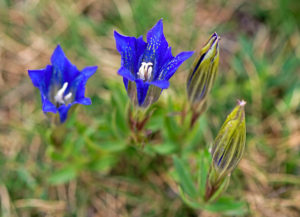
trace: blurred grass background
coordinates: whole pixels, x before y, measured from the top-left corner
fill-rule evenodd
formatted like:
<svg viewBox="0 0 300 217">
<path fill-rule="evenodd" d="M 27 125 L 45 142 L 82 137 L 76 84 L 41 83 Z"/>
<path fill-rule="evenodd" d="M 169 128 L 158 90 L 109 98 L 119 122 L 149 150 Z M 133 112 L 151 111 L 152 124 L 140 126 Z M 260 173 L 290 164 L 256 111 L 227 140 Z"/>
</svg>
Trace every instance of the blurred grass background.
<svg viewBox="0 0 300 217">
<path fill-rule="evenodd" d="M 238 100 L 242 98 L 248 102 L 246 108 L 247 136 L 246 151 L 243 159 L 234 173 L 227 193 L 247 202 L 247 210 L 243 216 L 300 216 L 300 60 L 300 1 L 296 0 L 212 0 L 176 0 L 172 1 L 146 0 L 78 0 L 74 1 L 18 0 L 0 0 L 0 202 L 0 216 L 103 216 L 107 217 L 122 216 L 223 216 L 225 213 L 212 213 L 187 207 L 178 196 L 176 183 L 168 176 L 173 162 L 169 157 L 183 147 L 187 155 L 211 144 L 226 116 Z M 208 111 L 198 120 L 196 129 L 188 136 L 178 134 L 172 119 L 167 117 L 169 113 L 180 111 L 185 95 L 185 80 L 194 57 L 182 65 L 171 81 L 171 88 L 164 92 L 156 106 L 159 108 L 148 126 L 154 128 L 161 124 L 169 130 L 162 132 L 165 139 L 147 144 L 144 153 L 127 144 L 128 129 L 125 122 L 124 112 L 128 99 L 120 77 L 116 73 L 120 64 L 120 57 L 115 48 L 113 30 L 132 36 L 144 35 L 160 18 L 163 18 L 165 35 L 175 55 L 184 50 L 199 50 L 214 30 L 221 36 L 220 49 L 220 70 L 209 101 Z M 38 90 L 33 87 L 26 70 L 42 68 L 49 63 L 51 55 L 57 43 L 61 44 L 68 58 L 81 69 L 87 65 L 98 65 L 99 69 L 87 85 L 87 96 L 92 98 L 93 105 L 87 107 L 81 106 L 78 112 L 68 120 L 69 133 L 65 147 L 55 150 L 48 145 L 49 126 L 42 112 Z"/>
</svg>

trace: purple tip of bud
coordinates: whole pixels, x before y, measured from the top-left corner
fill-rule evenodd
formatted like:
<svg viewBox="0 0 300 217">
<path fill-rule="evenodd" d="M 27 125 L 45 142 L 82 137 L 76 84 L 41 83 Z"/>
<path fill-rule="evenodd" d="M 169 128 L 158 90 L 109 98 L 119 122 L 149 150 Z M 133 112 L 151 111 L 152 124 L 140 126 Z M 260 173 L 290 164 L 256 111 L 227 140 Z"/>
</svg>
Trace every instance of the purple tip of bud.
<svg viewBox="0 0 300 217">
<path fill-rule="evenodd" d="M 213 37 L 215 41 L 216 39 L 219 40 L 222 38 L 215 32 L 214 32 L 211 37 L 212 39 Z"/>
<path fill-rule="evenodd" d="M 238 105 L 242 106 L 242 107 L 246 105 L 247 102 L 243 100 L 238 100 Z"/>
<path fill-rule="evenodd" d="M 218 35 L 215 31 L 212 36 L 213 37 L 218 37 Z"/>
<path fill-rule="evenodd" d="M 219 37 L 218 34 L 215 32 L 214 32 L 211 37 L 212 40 L 213 38 L 213 43 L 212 43 L 213 45 L 216 41 L 217 42 L 217 46 L 218 48 L 218 43 L 220 39 L 220 35 Z"/>
</svg>

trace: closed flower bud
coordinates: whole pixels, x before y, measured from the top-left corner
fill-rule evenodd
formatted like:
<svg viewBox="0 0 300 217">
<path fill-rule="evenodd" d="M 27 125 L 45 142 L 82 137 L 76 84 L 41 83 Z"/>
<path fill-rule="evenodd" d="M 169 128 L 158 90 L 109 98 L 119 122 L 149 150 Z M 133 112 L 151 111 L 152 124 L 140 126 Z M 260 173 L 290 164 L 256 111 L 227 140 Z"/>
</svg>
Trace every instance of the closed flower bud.
<svg viewBox="0 0 300 217">
<path fill-rule="evenodd" d="M 219 178 L 221 178 L 232 172 L 237 165 L 241 159 L 245 146 L 246 135 L 245 116 L 244 107 L 247 102 L 243 101 L 238 101 L 238 105 L 234 109 L 227 117 L 226 121 L 221 128 L 218 134 L 212 147 L 212 151 L 211 152 L 213 160 L 213 166 L 217 172 Z"/>
<path fill-rule="evenodd" d="M 218 134 L 212 147 L 211 153 L 212 157 L 212 162 L 207 182 L 206 191 L 206 200 L 210 199 L 217 192 L 224 182 L 228 182 L 230 174 L 238 164 L 242 157 L 244 151 L 245 145 L 246 135 L 245 116 L 244 107 L 247 102 L 243 101 L 238 101 L 238 104 L 228 116 L 220 130 Z M 222 191 L 226 190 L 225 186 Z"/>
<path fill-rule="evenodd" d="M 218 45 L 220 37 L 215 32 L 210 38 L 206 44 L 201 50 L 198 57 L 194 62 L 191 70 L 187 80 L 187 92 L 189 101 L 195 106 L 197 106 L 201 110 L 205 103 L 208 95 L 212 87 L 216 77 L 218 69 L 219 61 L 219 45 Z"/>
</svg>

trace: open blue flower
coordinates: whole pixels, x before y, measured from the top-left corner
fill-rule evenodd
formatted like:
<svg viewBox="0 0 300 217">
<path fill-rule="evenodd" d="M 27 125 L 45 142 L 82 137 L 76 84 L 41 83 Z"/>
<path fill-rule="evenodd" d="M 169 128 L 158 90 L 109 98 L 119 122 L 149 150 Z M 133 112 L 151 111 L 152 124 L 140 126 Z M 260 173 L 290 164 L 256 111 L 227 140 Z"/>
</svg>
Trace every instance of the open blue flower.
<svg viewBox="0 0 300 217">
<path fill-rule="evenodd" d="M 142 107 L 146 107 L 157 101 L 163 89 L 167 89 L 169 86 L 169 80 L 173 75 L 181 64 L 195 53 L 192 51 L 186 52 L 182 52 L 175 57 L 173 57 L 172 53 L 163 33 L 163 23 L 160 19 L 155 26 L 147 33 L 147 43 L 145 43 L 142 36 L 138 37 L 139 38 L 124 36 L 115 31 L 114 35 L 116 42 L 117 51 L 121 54 L 121 66 L 118 72 L 119 75 L 123 76 L 124 84 L 129 96 L 134 104 Z"/>
<path fill-rule="evenodd" d="M 71 106 L 76 104 L 80 104 L 87 105 L 91 104 L 91 100 L 84 96 L 85 91 L 85 87 L 87 80 L 97 71 L 97 66 L 92 66 L 86 67 L 81 71 L 78 70 L 77 67 L 70 62 L 65 55 L 59 44 L 52 55 L 51 60 L 52 65 L 47 65 L 46 68 L 37 70 L 27 70 L 34 86 L 39 88 L 41 94 L 42 104 L 42 108 L 45 113 L 49 112 L 56 113 L 58 112 L 60 117 L 60 122 L 62 123 L 66 120 L 68 112 Z"/>
</svg>

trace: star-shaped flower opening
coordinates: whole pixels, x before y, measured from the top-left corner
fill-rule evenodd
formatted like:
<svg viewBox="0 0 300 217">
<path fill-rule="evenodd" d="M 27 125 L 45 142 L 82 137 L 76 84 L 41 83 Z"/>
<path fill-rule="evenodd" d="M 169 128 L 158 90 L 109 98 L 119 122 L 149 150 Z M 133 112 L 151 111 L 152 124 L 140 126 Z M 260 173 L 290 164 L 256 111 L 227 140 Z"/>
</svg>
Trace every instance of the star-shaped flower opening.
<svg viewBox="0 0 300 217">
<path fill-rule="evenodd" d="M 35 87 L 39 88 L 41 94 L 42 104 L 42 108 L 45 113 L 49 112 L 56 113 L 58 112 L 60 117 L 60 122 L 63 123 L 67 119 L 67 115 L 69 110 L 73 105 L 77 104 L 90 105 L 92 101 L 84 96 L 85 92 L 85 87 L 87 80 L 97 71 L 97 66 L 89 66 L 80 71 L 77 68 L 77 67 L 70 62 L 65 55 L 59 44 L 52 55 L 51 60 L 51 65 L 47 65 L 46 68 L 37 70 L 28 70 L 29 75 Z"/>
<path fill-rule="evenodd" d="M 176 57 L 173 57 L 172 53 L 163 33 L 163 23 L 161 18 L 157 23 L 147 34 L 147 43 L 144 41 L 142 36 L 136 38 L 122 35 L 115 31 L 114 34 L 116 42 L 117 51 L 121 54 L 121 66 L 118 72 L 119 75 L 123 76 L 123 81 L 129 96 L 135 105 L 142 107 L 146 107 L 157 101 L 163 89 L 167 89 L 169 86 L 169 80 L 173 75 L 181 64 L 190 57 L 191 57 L 194 52 L 193 51 L 183 52 L 179 53 Z"/>
</svg>

